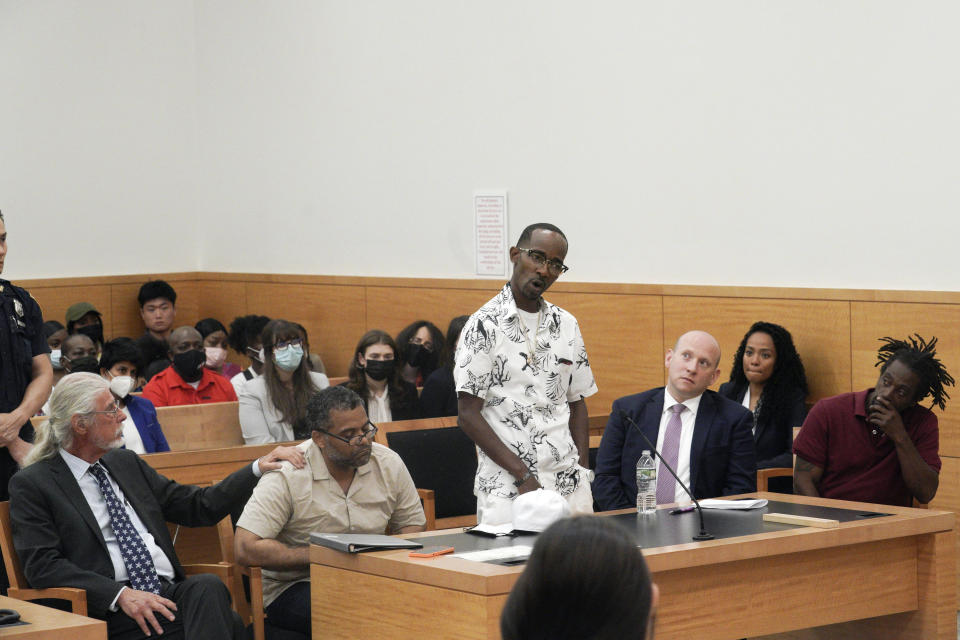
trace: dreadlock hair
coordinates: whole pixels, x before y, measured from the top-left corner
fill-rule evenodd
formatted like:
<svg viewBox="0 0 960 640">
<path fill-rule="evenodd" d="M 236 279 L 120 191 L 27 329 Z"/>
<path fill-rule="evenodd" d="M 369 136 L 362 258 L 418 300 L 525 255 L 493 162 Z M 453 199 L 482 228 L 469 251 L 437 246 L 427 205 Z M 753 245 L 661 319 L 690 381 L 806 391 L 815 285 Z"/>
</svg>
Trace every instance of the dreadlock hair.
<svg viewBox="0 0 960 640">
<path fill-rule="evenodd" d="M 764 333 L 770 336 L 773 341 L 776 352 L 776 359 L 773 372 L 764 385 L 760 400 L 756 423 L 774 422 L 778 416 L 788 416 L 790 412 L 790 404 L 796 389 L 800 389 L 806 397 L 808 390 L 803 363 L 788 330 L 778 324 L 762 321 L 754 323 L 744 336 L 735 355 L 730 378 L 739 397 L 749 385 L 743 369 L 743 357 L 747 342 L 754 333 Z"/>
<path fill-rule="evenodd" d="M 885 372 L 893 362 L 899 361 L 906 365 L 920 380 L 915 401 L 919 403 L 928 395 L 932 396 L 931 410 L 935 405 L 941 410 L 945 410 L 945 401 L 950 397 L 944 387 L 954 385 L 954 379 L 947 371 L 942 363 L 936 356 L 936 346 L 938 339 L 935 335 L 928 342 L 917 333 L 912 337 L 908 337 L 904 340 L 897 340 L 891 337 L 884 337 L 879 339 L 882 344 L 878 351 L 878 358 L 875 366 L 881 366 L 881 373 Z"/>
</svg>

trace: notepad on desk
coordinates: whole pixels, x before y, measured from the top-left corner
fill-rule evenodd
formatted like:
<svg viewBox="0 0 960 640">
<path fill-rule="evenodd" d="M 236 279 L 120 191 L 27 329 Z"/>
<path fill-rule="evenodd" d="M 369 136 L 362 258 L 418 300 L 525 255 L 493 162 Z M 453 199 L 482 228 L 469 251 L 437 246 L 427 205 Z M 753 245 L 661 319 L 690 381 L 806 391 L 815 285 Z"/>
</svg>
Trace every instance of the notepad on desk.
<svg viewBox="0 0 960 640">
<path fill-rule="evenodd" d="M 768 499 L 748 499 L 734 500 L 712 499 L 705 499 L 698 502 L 703 509 L 743 510 L 750 510 L 765 507 L 768 503 Z"/>
<path fill-rule="evenodd" d="M 513 545 L 515 546 L 503 547 L 491 549 L 453 554 L 454 557 L 481 562 L 491 562 L 497 564 L 513 564 L 525 562 L 532 551 L 532 547 L 528 545 Z"/>
</svg>

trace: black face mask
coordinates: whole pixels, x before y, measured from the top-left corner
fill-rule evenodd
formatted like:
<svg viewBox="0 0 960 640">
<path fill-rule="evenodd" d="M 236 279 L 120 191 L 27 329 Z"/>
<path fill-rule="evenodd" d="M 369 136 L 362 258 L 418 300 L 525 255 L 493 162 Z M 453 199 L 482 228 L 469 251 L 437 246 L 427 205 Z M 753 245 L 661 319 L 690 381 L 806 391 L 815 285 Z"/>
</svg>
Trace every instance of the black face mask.
<svg viewBox="0 0 960 640">
<path fill-rule="evenodd" d="M 75 328 L 75 333 L 85 335 L 91 339 L 95 344 L 102 345 L 103 343 L 103 326 L 98 322 L 97 324 L 89 325 L 82 327 Z"/>
<path fill-rule="evenodd" d="M 85 372 L 99 374 L 99 364 L 97 358 L 94 356 L 83 356 L 74 360 L 66 359 L 70 366 L 69 368 L 70 373 Z"/>
<path fill-rule="evenodd" d="M 174 355 L 172 365 L 174 369 L 185 382 L 196 382 L 201 379 L 206 358 L 204 351 L 200 350 L 192 349 L 188 351 Z"/>
<path fill-rule="evenodd" d="M 393 376 L 395 368 L 395 360 L 371 360 L 367 359 L 365 367 L 365 372 L 370 378 L 376 381 L 382 381 Z"/>
<path fill-rule="evenodd" d="M 407 358 L 406 363 L 412 367 L 419 369 L 424 367 L 430 364 L 434 354 L 420 344 L 410 342 L 407 346 Z"/>
</svg>

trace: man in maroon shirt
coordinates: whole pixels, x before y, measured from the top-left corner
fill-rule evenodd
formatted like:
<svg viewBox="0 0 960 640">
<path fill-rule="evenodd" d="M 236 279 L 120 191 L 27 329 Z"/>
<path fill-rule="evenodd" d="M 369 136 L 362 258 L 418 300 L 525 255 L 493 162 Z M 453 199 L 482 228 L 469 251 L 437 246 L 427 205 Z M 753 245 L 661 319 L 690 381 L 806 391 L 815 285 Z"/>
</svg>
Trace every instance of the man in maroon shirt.
<svg viewBox="0 0 960 640">
<path fill-rule="evenodd" d="M 796 458 L 794 473 L 794 487 L 798 494 L 884 504 L 910 506 L 914 498 L 923 504 L 932 500 L 938 488 L 940 466 L 938 421 L 932 411 L 917 404 L 930 394 L 933 404 L 943 410 L 948 395 L 943 387 L 953 385 L 954 380 L 936 357 L 936 337 L 928 343 L 918 335 L 907 340 L 881 339 L 877 365 L 883 365 L 875 388 L 824 399 L 817 403 L 807 417 L 793 447 Z"/>
<path fill-rule="evenodd" d="M 143 390 L 143 397 L 149 400 L 157 407 L 197 404 L 217 402 L 236 401 L 237 397 L 234 388 L 228 379 L 203 366 L 206 360 L 201 334 L 192 327 L 186 326 L 175 329 L 166 340 L 169 347 L 168 356 L 172 362 L 171 366 L 153 376 Z"/>
</svg>

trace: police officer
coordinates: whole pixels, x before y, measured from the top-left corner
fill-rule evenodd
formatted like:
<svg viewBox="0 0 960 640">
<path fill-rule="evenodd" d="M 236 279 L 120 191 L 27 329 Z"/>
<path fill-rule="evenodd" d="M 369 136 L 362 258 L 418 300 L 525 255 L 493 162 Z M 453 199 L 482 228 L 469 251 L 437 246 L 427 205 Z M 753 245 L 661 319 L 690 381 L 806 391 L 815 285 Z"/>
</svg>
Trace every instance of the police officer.
<svg viewBox="0 0 960 640">
<path fill-rule="evenodd" d="M 7 486 L 19 463 L 32 446 L 33 430 L 29 420 L 39 411 L 49 396 L 52 388 L 53 372 L 49 355 L 50 351 L 41 331 L 42 315 L 38 304 L 26 290 L 12 285 L 9 281 L 0 279 L 0 364 L 0 500 L 9 500 Z M 2 213 L 0 213 L 0 274 L 3 268 L 7 252 L 7 233 Z M 6 582 L 3 574 L 1 582 Z"/>
</svg>

